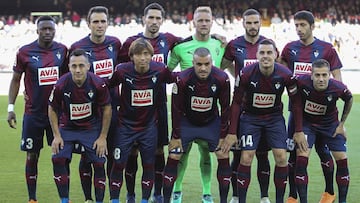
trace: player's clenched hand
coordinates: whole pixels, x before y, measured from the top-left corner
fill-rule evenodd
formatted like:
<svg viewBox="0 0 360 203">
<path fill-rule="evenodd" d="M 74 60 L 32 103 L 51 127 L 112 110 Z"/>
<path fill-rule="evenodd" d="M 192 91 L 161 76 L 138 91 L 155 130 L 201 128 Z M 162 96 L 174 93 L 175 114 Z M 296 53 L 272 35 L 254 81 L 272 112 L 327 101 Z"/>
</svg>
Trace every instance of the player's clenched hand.
<svg viewBox="0 0 360 203">
<path fill-rule="evenodd" d="M 104 138 L 100 136 L 94 143 L 93 145 L 93 149 L 96 149 L 96 153 L 98 157 L 103 157 L 103 156 L 108 154 L 107 147 L 107 143 L 106 138 Z"/>
<path fill-rule="evenodd" d="M 237 138 L 236 134 L 227 134 L 227 135 L 221 145 L 221 148 L 222 152 L 227 153 L 229 152 L 231 147 L 235 144 L 237 143 Z"/>
<path fill-rule="evenodd" d="M 10 112 L 8 112 L 8 116 L 7 120 L 10 127 L 16 129 L 16 116 L 14 112 L 12 111 Z"/>
<path fill-rule="evenodd" d="M 60 150 L 61 148 L 62 150 L 64 146 L 64 142 L 62 138 L 60 137 L 62 136 L 55 136 L 52 142 L 51 149 L 52 147 L 52 153 L 54 154 L 58 154 Z"/>
<path fill-rule="evenodd" d="M 178 151 L 180 152 L 178 153 L 183 152 L 182 146 L 181 139 L 178 139 L 172 138 L 169 143 L 168 148 L 169 152 L 174 151 L 172 150 L 176 150 Z"/>
<path fill-rule="evenodd" d="M 302 132 L 295 132 L 293 138 L 293 139 L 297 145 L 299 150 L 301 151 L 299 152 L 306 152 L 308 149 L 308 143 L 306 139 L 305 134 Z"/>
</svg>

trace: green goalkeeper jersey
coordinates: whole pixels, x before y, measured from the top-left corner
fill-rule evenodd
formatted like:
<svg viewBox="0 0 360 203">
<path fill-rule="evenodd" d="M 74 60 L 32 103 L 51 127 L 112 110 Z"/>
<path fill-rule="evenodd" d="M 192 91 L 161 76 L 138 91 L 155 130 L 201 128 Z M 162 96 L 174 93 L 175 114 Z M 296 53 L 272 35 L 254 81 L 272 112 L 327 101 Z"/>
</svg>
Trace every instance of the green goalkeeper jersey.
<svg viewBox="0 0 360 203">
<path fill-rule="evenodd" d="M 218 40 L 211 37 L 210 37 L 208 41 L 200 41 L 196 40 L 194 36 L 190 36 L 179 43 L 172 49 L 170 57 L 168 61 L 168 68 L 173 71 L 180 62 L 180 65 L 181 71 L 191 67 L 194 65 L 192 63 L 193 59 L 193 55 L 195 50 L 200 47 L 204 47 L 208 49 L 209 49 L 210 52 L 213 60 L 213 65 L 217 67 L 220 67 L 221 61 L 225 51 L 225 48 L 221 47 L 221 41 Z"/>
</svg>

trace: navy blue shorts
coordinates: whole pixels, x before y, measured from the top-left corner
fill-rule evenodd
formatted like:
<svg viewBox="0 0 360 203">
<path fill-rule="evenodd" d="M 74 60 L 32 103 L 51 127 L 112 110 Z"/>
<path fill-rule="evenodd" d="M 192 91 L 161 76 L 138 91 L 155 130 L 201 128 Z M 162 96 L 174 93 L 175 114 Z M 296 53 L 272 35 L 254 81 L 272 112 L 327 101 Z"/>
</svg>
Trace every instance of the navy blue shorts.
<svg viewBox="0 0 360 203">
<path fill-rule="evenodd" d="M 43 147 L 43 138 L 45 132 L 46 136 L 48 146 L 50 146 L 52 142 L 53 138 L 53 135 L 48 116 L 46 115 L 30 115 L 24 114 L 23 120 L 21 146 L 21 150 L 24 151 L 35 152 L 39 152 Z"/>
<path fill-rule="evenodd" d="M 293 137 L 295 130 L 295 123 L 293 114 L 290 110 L 289 112 L 288 129 L 287 149 L 288 151 L 292 151 L 295 149 L 295 145 L 296 145 L 293 139 Z M 316 135 L 315 144 L 317 151 L 320 151 L 324 153 L 330 153 L 329 150 L 328 146 L 325 143 L 319 136 L 317 136 Z"/>
<path fill-rule="evenodd" d="M 112 111 L 112 116 L 110 125 L 107 137 L 107 146 L 108 152 L 114 151 L 113 150 L 113 137 L 116 136 L 117 131 L 118 117 L 117 117 L 118 112 L 116 108 L 113 108 Z M 73 153 L 81 154 L 85 152 L 85 148 L 79 143 L 75 143 L 74 146 Z"/>
<path fill-rule="evenodd" d="M 312 148 L 313 145 L 320 142 L 325 146 L 331 151 L 340 151 L 345 152 L 347 151 L 346 142 L 344 136 L 340 135 L 333 137 L 333 135 L 338 125 L 338 124 L 334 123 L 333 125 L 327 126 L 316 126 L 311 124 L 311 123 L 304 121 L 303 130 L 304 134 L 306 135 L 309 147 Z"/>
<path fill-rule="evenodd" d="M 189 144 L 193 142 L 193 141 L 200 140 L 206 141 L 208 143 L 209 151 L 213 153 L 216 149 L 218 145 L 220 137 L 220 130 L 221 126 L 220 122 L 220 118 L 217 118 L 212 121 L 206 125 L 202 126 L 200 126 L 194 125 L 189 122 L 187 118 L 183 117 L 181 121 L 180 129 L 182 145 L 183 149 L 185 150 L 188 148 Z"/>
<path fill-rule="evenodd" d="M 100 128 L 99 130 L 70 130 L 60 129 L 60 131 L 62 138 L 64 142 L 64 148 L 60 150 L 58 154 L 54 155 L 53 154 L 53 158 L 66 158 L 70 160 L 71 160 L 74 147 L 75 144 L 79 144 L 84 147 L 84 152 L 86 155 L 88 161 L 94 163 L 105 163 L 106 159 L 105 156 L 99 158 L 96 154 L 96 149 L 92 149 L 94 143 L 99 136 L 100 132 Z"/>
<path fill-rule="evenodd" d="M 282 115 L 274 116 L 270 119 L 266 120 L 259 116 L 246 114 L 242 114 L 240 118 L 240 125 L 238 134 L 240 142 L 241 149 L 246 150 L 257 150 L 262 136 L 267 140 L 268 147 L 280 149 L 286 149 L 287 147 L 286 141 L 287 137 L 286 129 L 284 117 Z M 267 151 L 265 150 L 259 150 L 257 151 Z"/>
<path fill-rule="evenodd" d="M 125 164 L 132 149 L 136 142 L 142 158 L 143 163 L 149 164 L 153 164 L 155 160 L 155 154 L 157 146 L 157 141 L 158 129 L 156 125 L 152 125 L 154 126 L 149 127 L 142 131 L 138 132 L 125 126 L 119 127 L 117 129 L 117 135 L 113 138 L 114 142 L 114 146 L 113 155 L 114 161 L 117 163 Z"/>
</svg>

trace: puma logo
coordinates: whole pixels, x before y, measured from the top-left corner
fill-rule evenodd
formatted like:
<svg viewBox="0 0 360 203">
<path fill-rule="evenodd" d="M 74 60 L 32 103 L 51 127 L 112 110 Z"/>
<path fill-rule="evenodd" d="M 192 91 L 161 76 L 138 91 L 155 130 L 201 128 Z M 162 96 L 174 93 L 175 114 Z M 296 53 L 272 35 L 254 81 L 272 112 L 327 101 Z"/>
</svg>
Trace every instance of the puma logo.
<svg viewBox="0 0 360 203">
<path fill-rule="evenodd" d="M 125 80 L 130 83 L 133 84 L 133 79 L 126 78 Z"/>
<path fill-rule="evenodd" d="M 296 179 L 301 179 L 299 180 L 305 181 L 305 176 L 297 176 L 299 175 L 295 176 Z"/>
<path fill-rule="evenodd" d="M 61 176 L 53 176 L 54 179 L 59 182 L 61 181 Z"/>
<path fill-rule="evenodd" d="M 32 56 L 32 60 L 33 59 L 37 61 L 39 61 L 39 56 Z"/>
<path fill-rule="evenodd" d="M 245 183 L 245 180 L 236 179 L 238 180 L 236 181 L 242 185 L 246 184 Z"/>
<path fill-rule="evenodd" d="M 117 187 L 120 188 L 121 184 L 121 182 L 112 182 L 112 185 Z"/>
<path fill-rule="evenodd" d="M 164 178 L 168 180 L 169 182 L 173 182 L 174 177 L 165 175 Z"/>
</svg>

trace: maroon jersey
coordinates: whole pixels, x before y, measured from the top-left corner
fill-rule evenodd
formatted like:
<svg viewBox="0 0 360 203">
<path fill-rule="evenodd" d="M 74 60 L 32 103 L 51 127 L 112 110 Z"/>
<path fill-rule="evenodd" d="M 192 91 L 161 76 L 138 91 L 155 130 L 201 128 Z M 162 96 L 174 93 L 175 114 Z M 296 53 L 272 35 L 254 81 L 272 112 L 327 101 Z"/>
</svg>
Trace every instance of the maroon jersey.
<svg viewBox="0 0 360 203">
<path fill-rule="evenodd" d="M 175 139 L 181 137 L 180 125 L 182 117 L 186 117 L 193 125 L 203 126 L 208 124 L 219 116 L 218 102 L 221 107 L 221 133 L 220 137 L 223 138 L 226 136 L 228 127 L 230 94 L 230 85 L 228 75 L 223 71 L 213 66 L 209 77 L 205 80 L 200 80 L 196 75 L 193 68 L 186 69 L 179 74 L 177 81 L 173 88 L 172 95 L 172 120 L 173 130 L 172 135 Z"/>
</svg>

